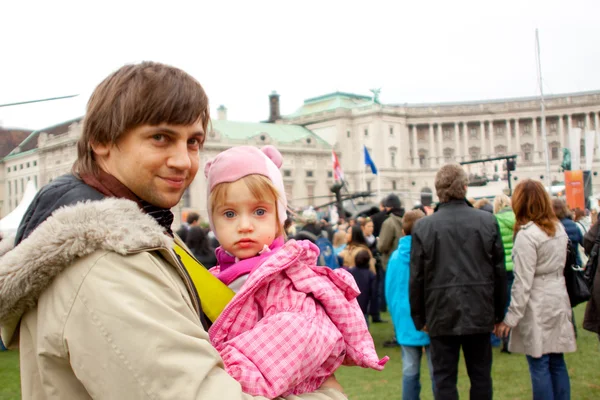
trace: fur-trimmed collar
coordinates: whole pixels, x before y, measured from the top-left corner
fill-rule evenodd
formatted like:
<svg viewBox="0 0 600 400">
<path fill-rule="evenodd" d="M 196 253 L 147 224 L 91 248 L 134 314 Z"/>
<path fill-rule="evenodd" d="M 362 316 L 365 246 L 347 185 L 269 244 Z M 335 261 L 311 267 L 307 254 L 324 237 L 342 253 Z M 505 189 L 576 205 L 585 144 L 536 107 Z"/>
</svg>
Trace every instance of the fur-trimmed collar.
<svg viewBox="0 0 600 400">
<path fill-rule="evenodd" d="M 152 217 L 141 212 L 137 204 L 129 200 L 112 198 L 107 198 L 100 201 L 87 201 L 59 209 L 33 231 L 30 236 L 13 249 L 7 249 L 5 245 L 11 238 L 2 241 L 4 253 L 0 259 L 0 326 L 19 318 L 27 311 L 36 306 L 39 297 L 42 293 L 62 271 L 77 259 L 88 255 L 98 250 L 112 251 L 124 255 L 136 252 L 148 248 L 172 248 L 172 239 L 164 234 L 164 230 Z"/>
</svg>

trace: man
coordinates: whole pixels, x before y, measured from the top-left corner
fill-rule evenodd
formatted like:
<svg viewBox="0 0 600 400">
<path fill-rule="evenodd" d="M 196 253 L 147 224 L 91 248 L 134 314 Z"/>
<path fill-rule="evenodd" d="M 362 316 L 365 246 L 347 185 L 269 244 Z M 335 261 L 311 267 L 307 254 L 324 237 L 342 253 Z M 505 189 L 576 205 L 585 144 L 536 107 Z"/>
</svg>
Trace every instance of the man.
<svg viewBox="0 0 600 400">
<path fill-rule="evenodd" d="M 439 202 L 433 215 L 419 220 L 413 228 L 412 237 L 410 283 L 410 304 L 412 317 L 417 329 L 429 332 L 435 385 L 437 390 L 436 399 L 458 399 L 456 384 L 460 349 L 462 348 L 471 383 L 470 399 L 492 399 L 492 383 L 491 374 L 492 354 L 490 336 L 495 324 L 503 320 L 506 297 L 506 276 L 503 247 L 498 226 L 493 214 L 474 209 L 465 199 L 468 181 L 466 173 L 459 164 L 446 164 L 438 171 L 435 178 L 435 186 Z"/>
<path fill-rule="evenodd" d="M 374 225 L 374 229 L 373 233 L 375 237 L 379 237 L 381 229 L 383 223 L 387 218 L 389 213 L 389 209 L 385 205 L 387 198 L 385 198 L 380 201 L 379 208 L 380 211 L 376 213 L 371 216 Z"/>
<path fill-rule="evenodd" d="M 403 236 L 402 229 L 402 218 L 404 215 L 404 210 L 398 196 L 392 193 L 385 199 L 385 205 L 388 215 L 382 225 L 378 239 L 377 248 L 381 255 L 381 271 L 378 271 L 378 279 L 380 306 L 381 311 L 387 311 L 387 307 L 385 297 L 385 272 L 387 268 L 387 264 L 392 253 L 397 249 L 399 239 Z"/>
<path fill-rule="evenodd" d="M 176 232 L 183 242 L 187 242 L 187 236 L 188 232 L 191 227 L 199 225 L 200 216 L 198 213 L 192 212 L 190 213 L 189 213 L 186 219 L 186 223 L 181 225 L 180 229 Z"/>
<path fill-rule="evenodd" d="M 186 253 L 180 241 L 174 244 L 170 226 L 174 217 L 169 209 L 176 205 L 195 176 L 199 165 L 199 151 L 203 144 L 209 121 L 208 100 L 200 84 L 185 72 L 162 64 L 146 62 L 136 65 L 127 65 L 110 75 L 97 87 L 89 100 L 73 174 L 62 176 L 41 189 L 23 219 L 13 249 L 0 258 L 0 323 L 3 342 L 14 347 L 19 341 L 22 394 L 25 399 L 64 399 L 251 399 L 224 370 L 219 355 L 210 343 L 206 329 L 215 317 L 210 301 L 201 303 L 200 299 L 218 299 L 215 295 L 222 286 L 212 286 L 208 293 L 195 284 L 194 275 L 205 269 Z M 333 387 L 341 389 L 332 377 L 318 392 L 297 397 L 308 399 L 340 399 L 345 397 Z"/>
</svg>

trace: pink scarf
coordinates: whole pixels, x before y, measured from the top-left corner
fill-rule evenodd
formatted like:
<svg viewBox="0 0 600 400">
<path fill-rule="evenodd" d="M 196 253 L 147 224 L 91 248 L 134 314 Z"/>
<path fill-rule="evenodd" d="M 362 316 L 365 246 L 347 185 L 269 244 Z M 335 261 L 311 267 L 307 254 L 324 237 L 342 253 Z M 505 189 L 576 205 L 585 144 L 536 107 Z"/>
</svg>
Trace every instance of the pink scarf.
<svg viewBox="0 0 600 400">
<path fill-rule="evenodd" d="M 242 260 L 238 260 L 232 255 L 226 252 L 222 247 L 218 247 L 215 252 L 220 271 L 217 277 L 224 283 L 228 285 L 241 276 L 248 274 L 261 264 L 269 256 L 284 245 L 284 239 L 282 235 L 273 241 L 270 246 L 266 247 L 257 256 Z"/>
</svg>

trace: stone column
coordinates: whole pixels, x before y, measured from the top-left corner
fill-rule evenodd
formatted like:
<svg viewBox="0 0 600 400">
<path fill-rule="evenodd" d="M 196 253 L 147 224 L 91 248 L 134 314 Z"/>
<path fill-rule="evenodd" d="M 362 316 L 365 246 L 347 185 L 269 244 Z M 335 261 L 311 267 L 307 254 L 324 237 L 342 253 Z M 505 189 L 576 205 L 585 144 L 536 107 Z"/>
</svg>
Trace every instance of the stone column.
<svg viewBox="0 0 600 400">
<path fill-rule="evenodd" d="M 437 167 L 436 159 L 436 153 L 434 139 L 433 126 L 430 122 L 428 125 L 429 137 L 429 155 L 430 163 L 429 168 L 433 168 Z"/>
<path fill-rule="evenodd" d="M 480 158 L 483 158 L 485 154 L 485 123 L 484 121 L 480 121 Z"/>
<path fill-rule="evenodd" d="M 490 122 L 489 120 L 489 125 L 490 145 L 490 153 L 488 153 L 492 156 L 495 156 L 495 147 L 494 128 L 494 121 L 492 120 Z"/>
<path fill-rule="evenodd" d="M 515 120 L 515 141 L 516 153 L 518 156 L 520 155 L 522 151 L 520 141 L 520 128 L 518 116 Z"/>
<path fill-rule="evenodd" d="M 463 144 L 464 148 L 463 153 L 463 160 L 466 161 L 469 159 L 469 146 L 468 148 L 469 139 L 468 122 L 466 121 L 462 123 L 463 125 Z"/>
<path fill-rule="evenodd" d="M 533 116 L 532 121 L 532 125 L 533 145 L 533 162 L 536 163 L 539 161 L 538 144 L 537 123 L 537 118 Z"/>
<path fill-rule="evenodd" d="M 412 163 L 413 167 L 417 167 L 418 165 L 419 157 L 418 153 L 417 132 L 417 128 L 415 124 L 413 124 L 411 129 L 412 133 L 412 142 L 413 146 L 412 159 Z"/>
<path fill-rule="evenodd" d="M 586 111 L 585 118 L 585 125 L 584 132 L 591 130 L 591 125 L 590 114 L 587 112 Z M 585 138 L 585 132 L 582 136 L 582 138 Z"/>
<path fill-rule="evenodd" d="M 565 146 L 564 135 L 564 124 L 563 117 L 564 116 L 560 115 L 558 117 L 558 132 L 560 145 L 561 151 L 562 153 L 562 148 L 566 147 Z"/>
<path fill-rule="evenodd" d="M 460 136 L 458 121 L 454 123 L 455 147 L 455 159 L 456 163 L 461 161 L 460 156 L 460 140 L 459 136 Z"/>
<path fill-rule="evenodd" d="M 510 119 L 506 119 L 505 124 L 505 131 L 507 139 L 507 147 L 506 154 L 511 154 L 512 148 L 512 137 Z"/>
<path fill-rule="evenodd" d="M 599 125 L 599 117 L 598 112 L 594 112 L 594 129 L 596 132 L 600 132 Z"/>
<path fill-rule="evenodd" d="M 443 150 L 443 139 L 442 124 L 438 122 L 437 127 L 437 143 L 438 163 L 440 165 L 444 165 L 445 161 Z"/>
<path fill-rule="evenodd" d="M 567 128 L 566 132 L 567 136 L 565 140 L 565 147 L 569 148 L 570 150 L 570 143 L 572 127 L 572 117 L 570 113 L 568 116 L 567 114 Z"/>
</svg>

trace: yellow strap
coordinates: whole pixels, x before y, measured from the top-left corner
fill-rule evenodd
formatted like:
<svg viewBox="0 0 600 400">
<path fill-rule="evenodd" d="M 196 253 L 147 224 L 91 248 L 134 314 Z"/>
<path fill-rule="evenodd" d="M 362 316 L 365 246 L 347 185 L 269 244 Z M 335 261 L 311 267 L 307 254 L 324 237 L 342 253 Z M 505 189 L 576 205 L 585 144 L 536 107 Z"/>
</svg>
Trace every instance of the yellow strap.
<svg viewBox="0 0 600 400">
<path fill-rule="evenodd" d="M 184 249 L 175 242 L 174 250 L 179 256 L 183 265 L 190 276 L 200 298 L 202 309 L 206 316 L 213 322 L 214 322 L 226 306 L 234 296 L 235 292 L 228 287 L 212 274 Z"/>
</svg>

